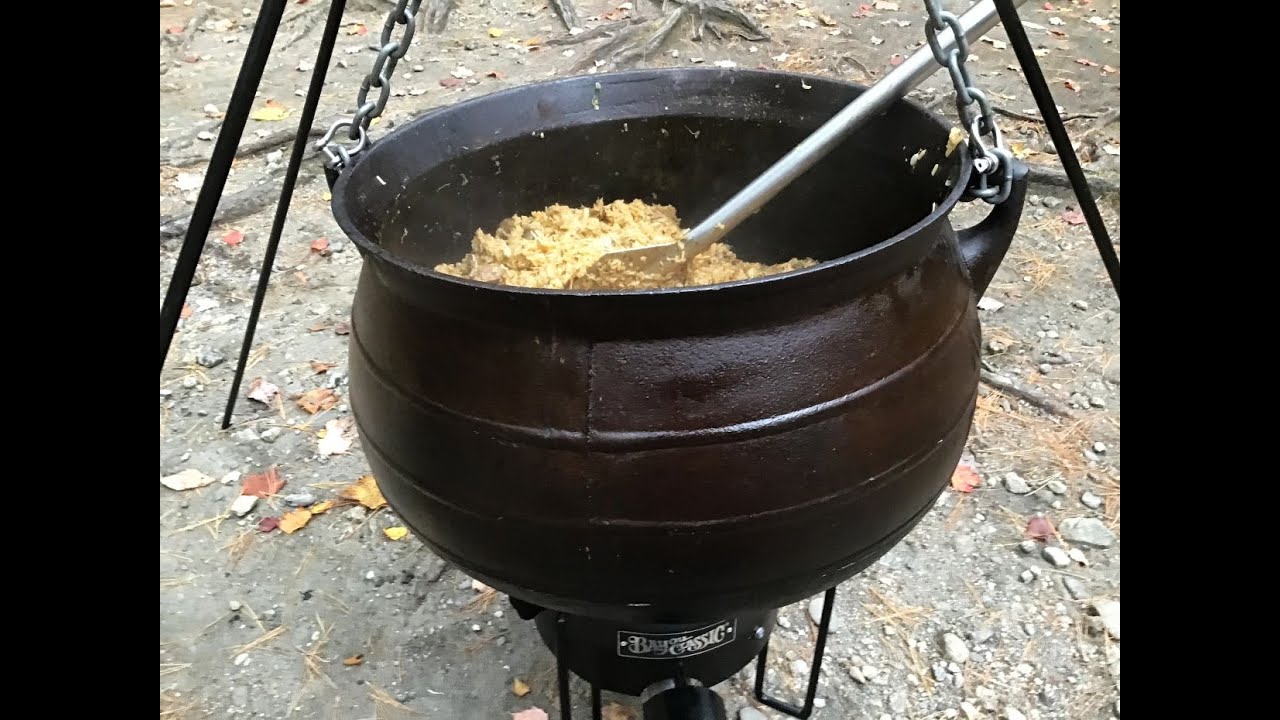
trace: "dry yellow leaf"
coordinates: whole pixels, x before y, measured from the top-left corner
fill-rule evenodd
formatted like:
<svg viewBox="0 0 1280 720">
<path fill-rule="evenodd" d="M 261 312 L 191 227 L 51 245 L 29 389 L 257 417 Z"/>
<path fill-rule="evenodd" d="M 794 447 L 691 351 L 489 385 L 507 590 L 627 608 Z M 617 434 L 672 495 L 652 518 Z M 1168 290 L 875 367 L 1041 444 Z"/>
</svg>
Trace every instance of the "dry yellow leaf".
<svg viewBox="0 0 1280 720">
<path fill-rule="evenodd" d="M 310 513 L 314 516 L 325 512 L 332 508 L 336 503 L 332 500 L 326 500 L 315 504 L 309 508 Z"/>
<path fill-rule="evenodd" d="M 326 190 L 322 195 L 322 199 L 326 202 L 332 201 L 332 193 Z"/>
<path fill-rule="evenodd" d="M 343 660 L 343 664 L 346 666 L 357 666 L 363 663 L 364 656 L 361 654 L 357 654 L 353 656 L 348 657 Z"/>
<path fill-rule="evenodd" d="M 531 689 L 529 685 L 519 678 L 513 680 L 512 691 L 517 697 L 523 697 L 530 693 Z"/>
<path fill-rule="evenodd" d="M 635 720 L 635 714 L 631 709 L 618 703 L 610 702 L 602 708 L 601 720 Z"/>
<path fill-rule="evenodd" d="M 274 100 L 268 100 L 263 108 L 253 111 L 249 117 L 257 121 L 272 122 L 284 120 L 290 116 L 291 112 L 290 110 Z"/>
<path fill-rule="evenodd" d="M 502 37 L 505 31 L 501 29 L 495 28 L 490 28 L 488 31 L 488 35 L 492 38 L 496 39 Z"/>
<path fill-rule="evenodd" d="M 310 521 L 313 516 L 312 512 L 308 509 L 304 508 L 299 509 L 286 513 L 280 518 L 279 527 L 285 534 L 291 534 L 305 526 Z"/>
<path fill-rule="evenodd" d="M 392 527 L 384 529 L 384 533 L 391 541 L 399 540 L 408 535 L 408 529 L 404 527 Z"/>
<path fill-rule="evenodd" d="M 357 481 L 343 489 L 339 494 L 340 497 L 358 502 L 370 510 L 376 510 L 386 505 L 386 501 L 376 483 L 374 476 L 363 476 Z"/>
</svg>

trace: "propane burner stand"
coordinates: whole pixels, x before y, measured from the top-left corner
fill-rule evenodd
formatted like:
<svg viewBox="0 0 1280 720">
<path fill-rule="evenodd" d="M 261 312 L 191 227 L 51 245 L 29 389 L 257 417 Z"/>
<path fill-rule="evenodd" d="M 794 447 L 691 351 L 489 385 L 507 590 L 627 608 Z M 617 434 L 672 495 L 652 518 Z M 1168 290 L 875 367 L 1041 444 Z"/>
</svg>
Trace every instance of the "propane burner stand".
<svg viewBox="0 0 1280 720">
<path fill-rule="evenodd" d="M 792 717 L 806 719 L 813 711 L 837 588 L 826 589 L 804 701 L 800 706 L 767 694 L 764 687 L 770 638 L 776 621 L 776 611 L 749 611 L 712 621 L 671 624 L 637 624 L 603 620 L 557 612 L 510 596 L 511 605 L 521 619 L 534 621 L 544 642 L 555 656 L 561 720 L 571 720 L 570 675 L 576 675 L 590 684 L 592 720 L 602 719 L 601 695 L 603 690 L 640 697 L 644 720 L 727 720 L 724 701 L 710 688 L 726 680 L 755 660 L 754 697 L 762 704 Z"/>
</svg>

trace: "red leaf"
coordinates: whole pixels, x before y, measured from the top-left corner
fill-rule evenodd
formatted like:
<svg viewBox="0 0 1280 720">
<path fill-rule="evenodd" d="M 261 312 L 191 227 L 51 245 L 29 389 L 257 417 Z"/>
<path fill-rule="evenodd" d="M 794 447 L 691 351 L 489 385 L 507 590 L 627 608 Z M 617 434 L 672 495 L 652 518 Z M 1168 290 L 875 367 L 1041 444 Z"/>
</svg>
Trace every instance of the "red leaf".
<svg viewBox="0 0 1280 720">
<path fill-rule="evenodd" d="M 277 494 L 285 486 L 285 481 L 279 478 L 276 467 L 272 466 L 262 473 L 252 474 L 244 479 L 241 490 L 241 495 L 251 495 L 262 498 Z"/>
<path fill-rule="evenodd" d="M 274 531 L 279 527 L 279 517 L 264 517 L 259 522 L 257 528 L 260 532 L 267 533 Z"/>
<path fill-rule="evenodd" d="M 315 240 L 309 245 L 312 252 L 325 256 L 329 254 L 329 242 L 326 238 L 322 237 Z"/>
<path fill-rule="evenodd" d="M 191 317 L 194 311 L 189 304 L 184 303 L 182 310 L 180 312 L 180 318 L 185 319 Z"/>
<path fill-rule="evenodd" d="M 904 55 L 898 54 L 894 54 L 889 61 L 891 66 L 897 66 L 906 60 Z"/>
<path fill-rule="evenodd" d="M 1047 518 L 1040 516 L 1036 516 L 1029 521 L 1025 530 L 1026 536 L 1037 541 L 1045 542 L 1050 537 L 1054 536 L 1057 533 L 1052 524 Z"/>
<path fill-rule="evenodd" d="M 981 486 L 982 482 L 981 478 L 973 467 L 963 463 L 960 463 L 953 472 L 950 482 L 951 487 L 958 492 L 967 493 L 973 492 L 975 488 Z"/>
<path fill-rule="evenodd" d="M 243 242 L 244 236 L 242 232 L 235 230 L 231 230 L 224 235 L 222 239 L 226 244 L 234 247 L 239 245 Z"/>
<path fill-rule="evenodd" d="M 167 28 L 167 32 L 170 34 L 180 34 L 185 30 L 184 26 L 180 25 L 175 25 Z"/>
<path fill-rule="evenodd" d="M 1048 2 L 1043 3 L 1043 8 L 1047 11 L 1052 11 L 1055 9 L 1053 5 Z"/>
<path fill-rule="evenodd" d="M 1089 67 L 1097 67 L 1099 63 L 1086 59 L 1083 58 L 1074 60 L 1077 63 Z"/>
<path fill-rule="evenodd" d="M 456 87 L 463 84 L 463 80 L 451 76 L 442 79 L 438 82 L 442 86 L 448 88 Z"/>
<path fill-rule="evenodd" d="M 349 335 L 351 331 L 350 325 L 346 322 L 340 321 L 334 324 L 333 329 L 334 333 L 341 336 Z"/>
<path fill-rule="evenodd" d="M 1066 87 L 1074 92 L 1080 92 L 1080 89 L 1078 85 L 1072 81 L 1068 80 L 1064 82 L 1065 87 Z"/>
<path fill-rule="evenodd" d="M 1085 223 L 1086 219 L 1081 211 L 1077 209 L 1071 209 L 1062 213 L 1062 217 L 1063 221 L 1072 226 L 1077 226 Z"/>
<path fill-rule="evenodd" d="M 357 35 L 362 36 L 366 35 L 368 31 L 367 27 L 362 24 L 357 27 L 356 32 Z"/>
</svg>

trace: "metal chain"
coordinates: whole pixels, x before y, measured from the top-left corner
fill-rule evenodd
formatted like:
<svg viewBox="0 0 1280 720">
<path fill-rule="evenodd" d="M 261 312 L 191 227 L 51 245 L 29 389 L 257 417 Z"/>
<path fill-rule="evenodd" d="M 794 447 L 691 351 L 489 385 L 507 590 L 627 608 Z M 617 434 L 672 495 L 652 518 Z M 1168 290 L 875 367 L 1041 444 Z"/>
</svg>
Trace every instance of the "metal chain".
<svg viewBox="0 0 1280 720">
<path fill-rule="evenodd" d="M 1013 170 L 1013 155 L 1007 148 L 997 125 L 991 105 L 984 93 L 977 88 L 965 63 L 969 55 L 969 47 L 957 16 L 942 9 L 940 0 L 924 0 L 929 17 L 926 23 L 926 37 L 936 61 L 949 71 L 957 97 L 957 107 L 962 125 L 968 130 L 969 140 L 968 144 L 976 174 L 966 192 L 970 198 L 980 198 L 993 205 L 1001 203 L 1007 198 L 1011 190 Z M 937 34 L 949 28 L 955 37 L 955 44 L 950 53 L 945 53 Z"/>
<path fill-rule="evenodd" d="M 356 98 L 356 109 L 351 119 L 335 122 L 314 146 L 326 154 L 332 167 L 339 170 L 349 165 L 352 157 L 369 146 L 368 130 L 373 120 L 381 115 L 391 95 L 391 82 L 396 66 L 409 50 L 416 27 L 415 19 L 422 0 L 398 0 L 385 21 L 379 38 L 378 53 L 371 69 L 362 82 Z M 345 146 L 335 140 L 338 130 L 348 129 L 347 136 L 355 145 Z M 392 40 L 392 33 L 396 25 L 404 25 L 404 32 L 398 40 Z M 378 89 L 377 98 L 371 101 L 368 97 L 371 89 Z"/>
</svg>

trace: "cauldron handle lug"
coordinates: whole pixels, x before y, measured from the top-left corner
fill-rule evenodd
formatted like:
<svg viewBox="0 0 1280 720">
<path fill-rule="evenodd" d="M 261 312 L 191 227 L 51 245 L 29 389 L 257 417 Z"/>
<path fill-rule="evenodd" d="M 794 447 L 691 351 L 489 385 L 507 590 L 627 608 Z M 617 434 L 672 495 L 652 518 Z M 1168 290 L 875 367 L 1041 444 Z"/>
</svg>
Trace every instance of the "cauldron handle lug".
<svg viewBox="0 0 1280 720">
<path fill-rule="evenodd" d="M 1015 160 L 1010 194 L 1004 201 L 992 209 L 989 215 L 976 225 L 957 231 L 957 243 L 962 258 L 970 274 L 975 299 L 982 298 L 1007 252 L 1017 231 L 1024 208 L 1029 179 L 1029 166 Z"/>
</svg>

